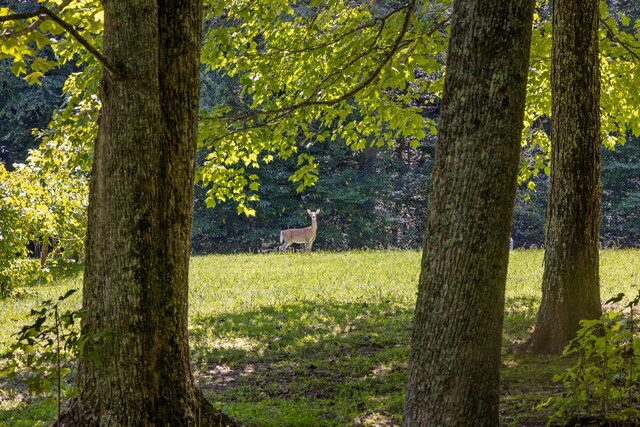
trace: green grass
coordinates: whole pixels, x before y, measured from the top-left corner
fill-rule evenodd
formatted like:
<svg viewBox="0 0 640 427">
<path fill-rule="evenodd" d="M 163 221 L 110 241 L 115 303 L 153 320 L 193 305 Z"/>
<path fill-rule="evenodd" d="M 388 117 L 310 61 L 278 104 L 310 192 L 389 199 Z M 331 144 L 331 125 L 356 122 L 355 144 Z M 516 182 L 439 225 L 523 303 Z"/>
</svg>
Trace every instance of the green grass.
<svg viewBox="0 0 640 427">
<path fill-rule="evenodd" d="M 225 255 L 194 257 L 191 263 L 190 306 L 190 335 L 195 379 L 213 404 L 247 424 L 258 426 L 298 426 L 397 425 L 401 419 L 412 316 L 416 297 L 420 258 L 419 252 L 393 251 L 359 251 L 335 253 L 325 252 L 246 255 Z M 545 414 L 532 411 L 532 407 L 557 390 L 550 377 L 567 367 L 567 362 L 549 358 L 511 354 L 510 348 L 526 339 L 535 321 L 539 303 L 543 252 L 515 250 L 511 255 L 507 284 L 503 353 L 501 412 L 504 425 L 544 425 Z M 19 297 L 0 301 L 0 354 L 5 353 L 10 335 L 26 322 L 26 313 L 40 300 L 60 296 L 69 288 L 81 286 L 81 275 L 77 274 L 48 286 L 26 287 Z M 54 408 L 29 395 L 21 385 L 0 380 L 0 425 L 43 425 L 55 415 Z M 640 262 L 640 250 L 606 250 L 601 255 L 602 301 L 620 292 L 635 293 Z M 71 304 L 79 304 L 79 297 L 75 296 Z"/>
</svg>

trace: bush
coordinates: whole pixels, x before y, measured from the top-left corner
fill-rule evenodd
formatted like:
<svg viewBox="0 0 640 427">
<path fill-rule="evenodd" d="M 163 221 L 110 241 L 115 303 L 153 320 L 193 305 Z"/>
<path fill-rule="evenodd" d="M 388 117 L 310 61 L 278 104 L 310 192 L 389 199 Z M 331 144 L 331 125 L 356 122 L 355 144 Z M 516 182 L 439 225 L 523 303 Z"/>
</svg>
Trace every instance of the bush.
<svg viewBox="0 0 640 427">
<path fill-rule="evenodd" d="M 640 301 L 640 294 L 625 306 L 628 312 L 610 312 L 595 320 L 583 320 L 576 337 L 564 350 L 563 357 L 572 356 L 577 357 L 576 363 L 565 373 L 554 377 L 554 382 L 561 382 L 564 390 L 561 396 L 552 397 L 538 407 L 540 408 L 549 406 L 555 411 L 549 420 L 548 425 L 581 425 L 589 423 L 605 423 L 616 425 L 640 425 L 640 339 L 635 325 L 634 310 Z M 620 294 L 606 303 L 613 303 L 621 301 L 625 295 Z"/>
</svg>

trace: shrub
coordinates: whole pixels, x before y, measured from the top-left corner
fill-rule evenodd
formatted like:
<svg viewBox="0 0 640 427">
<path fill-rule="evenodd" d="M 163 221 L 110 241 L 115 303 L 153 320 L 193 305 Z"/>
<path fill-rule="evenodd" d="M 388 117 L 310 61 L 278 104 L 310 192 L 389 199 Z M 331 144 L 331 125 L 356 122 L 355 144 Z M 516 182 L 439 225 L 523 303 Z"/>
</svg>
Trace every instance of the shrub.
<svg viewBox="0 0 640 427">
<path fill-rule="evenodd" d="M 634 316 L 634 310 L 640 301 L 640 294 L 625 306 L 626 312 L 610 312 L 595 320 L 583 320 L 576 337 L 564 350 L 563 357 L 576 356 L 576 363 L 564 373 L 554 377 L 554 382 L 562 382 L 563 392 L 560 396 L 551 397 L 537 408 L 550 407 L 555 411 L 549 420 L 548 425 L 581 425 L 587 423 L 606 423 L 616 425 L 640 425 L 640 342 Z M 615 303 L 621 301 L 625 295 L 620 294 L 606 303 Z"/>
</svg>

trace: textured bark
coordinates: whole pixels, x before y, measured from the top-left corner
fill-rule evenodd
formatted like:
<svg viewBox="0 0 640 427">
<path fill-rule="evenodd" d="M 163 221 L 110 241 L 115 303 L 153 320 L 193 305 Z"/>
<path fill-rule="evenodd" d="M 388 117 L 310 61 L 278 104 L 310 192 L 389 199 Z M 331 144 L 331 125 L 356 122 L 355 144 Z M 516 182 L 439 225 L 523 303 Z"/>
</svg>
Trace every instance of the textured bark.
<svg viewBox="0 0 640 427">
<path fill-rule="evenodd" d="M 579 320 L 598 318 L 601 314 L 599 283 L 599 248 L 601 184 L 599 95 L 600 85 L 597 30 L 599 15 L 598 0 L 555 0 L 553 14 L 552 103 L 552 170 L 546 223 L 544 269 L 542 286 L 543 296 L 534 332 L 526 346 L 527 350 L 535 353 L 560 354 L 579 328 Z"/>
<path fill-rule="evenodd" d="M 514 202 L 532 23 L 533 0 L 468 0 L 454 2 L 442 111 L 425 241 L 412 339 L 404 419 L 405 426 L 498 426 L 499 375 L 504 299 L 511 221 Z"/>
<path fill-rule="evenodd" d="M 187 324 L 188 271 L 199 90 L 199 57 L 201 38 L 202 0 L 127 1 L 105 0 L 104 57 L 118 72 L 118 77 L 105 73 L 101 82 L 102 106 L 91 181 L 83 305 L 88 314 L 83 323 L 83 333 L 90 338 L 80 359 L 78 379 L 79 395 L 63 418 L 63 425 L 96 426 L 148 426 L 225 425 L 234 423 L 212 409 L 195 387 L 190 369 Z"/>
</svg>

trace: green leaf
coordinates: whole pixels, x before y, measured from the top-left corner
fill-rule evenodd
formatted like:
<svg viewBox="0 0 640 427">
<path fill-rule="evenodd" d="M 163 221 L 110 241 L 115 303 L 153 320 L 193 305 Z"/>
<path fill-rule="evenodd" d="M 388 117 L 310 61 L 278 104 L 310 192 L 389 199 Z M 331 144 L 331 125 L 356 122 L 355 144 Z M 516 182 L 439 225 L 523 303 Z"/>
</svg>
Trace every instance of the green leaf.
<svg viewBox="0 0 640 427">
<path fill-rule="evenodd" d="M 630 24 L 630 19 L 628 16 L 621 14 L 620 15 L 620 19 L 623 26 L 628 27 Z"/>
<path fill-rule="evenodd" d="M 40 50 L 47 46 L 51 46 L 51 39 L 42 33 L 36 31 L 32 33 L 31 38 L 35 42 L 38 49 Z"/>
<path fill-rule="evenodd" d="M 22 74 L 26 74 L 26 66 L 22 59 L 14 59 L 14 62 L 11 71 L 14 75 L 18 77 Z"/>
<path fill-rule="evenodd" d="M 24 77 L 25 80 L 30 84 L 35 84 L 42 85 L 42 83 L 39 79 L 45 75 L 41 72 L 32 72 Z"/>
</svg>

